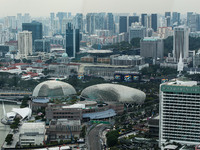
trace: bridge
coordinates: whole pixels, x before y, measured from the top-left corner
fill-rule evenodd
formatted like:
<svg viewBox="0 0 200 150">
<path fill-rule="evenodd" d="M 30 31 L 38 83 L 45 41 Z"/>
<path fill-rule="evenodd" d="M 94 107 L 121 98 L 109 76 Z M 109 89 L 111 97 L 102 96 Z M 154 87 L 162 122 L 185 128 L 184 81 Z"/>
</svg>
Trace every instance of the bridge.
<svg viewBox="0 0 200 150">
<path fill-rule="evenodd" d="M 11 100 L 15 99 L 13 100 L 25 98 L 23 97 L 25 96 L 31 97 L 32 96 L 32 92 L 26 91 L 19 91 L 5 90 L 0 90 L 0 98 L 3 99 L 11 99 Z"/>
<path fill-rule="evenodd" d="M 0 99 L 1 102 L 6 102 L 15 103 L 19 105 L 21 104 L 21 101 L 15 100 L 2 99 Z"/>
</svg>

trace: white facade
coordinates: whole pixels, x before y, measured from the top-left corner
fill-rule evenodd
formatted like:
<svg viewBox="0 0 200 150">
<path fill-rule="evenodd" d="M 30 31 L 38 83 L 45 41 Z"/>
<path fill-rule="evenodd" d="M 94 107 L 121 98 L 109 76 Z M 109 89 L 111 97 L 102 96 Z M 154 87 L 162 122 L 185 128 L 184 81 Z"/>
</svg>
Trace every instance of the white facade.
<svg viewBox="0 0 200 150">
<path fill-rule="evenodd" d="M 132 23 L 131 27 L 129 29 L 129 44 L 133 37 L 134 38 L 144 38 L 146 35 L 146 28 L 137 23 Z"/>
<path fill-rule="evenodd" d="M 40 122 L 41 123 L 24 123 L 21 127 L 20 129 L 19 142 L 20 145 L 37 145 L 35 144 L 39 145 L 44 143 L 43 142 L 45 139 L 45 124 Z"/>
<path fill-rule="evenodd" d="M 22 31 L 24 32 L 20 32 L 18 35 L 18 44 L 19 56 L 21 59 L 25 58 L 26 58 L 26 60 L 28 55 L 32 55 L 32 32 L 26 31 Z"/>
<path fill-rule="evenodd" d="M 164 83 L 160 85 L 160 122 L 159 127 L 160 125 L 159 134 L 159 143 L 160 147 L 168 140 L 170 140 L 170 142 L 176 142 L 182 144 L 194 145 L 198 145 L 200 142 L 200 113 L 199 109 L 200 105 L 200 86 L 197 86 L 197 82 L 195 81 L 178 81 L 174 80 L 176 81 Z"/>
<path fill-rule="evenodd" d="M 161 39 L 165 39 L 170 36 L 173 36 L 173 32 L 172 27 L 159 27 L 158 30 L 158 37 L 163 38 Z"/>
<path fill-rule="evenodd" d="M 173 57 L 174 57 L 176 62 L 178 62 L 178 61 L 180 57 L 180 53 L 182 54 L 182 58 L 185 59 L 189 58 L 188 57 L 189 51 L 189 28 L 185 26 L 180 26 L 175 28 L 174 29 L 174 34 L 173 49 Z"/>
</svg>

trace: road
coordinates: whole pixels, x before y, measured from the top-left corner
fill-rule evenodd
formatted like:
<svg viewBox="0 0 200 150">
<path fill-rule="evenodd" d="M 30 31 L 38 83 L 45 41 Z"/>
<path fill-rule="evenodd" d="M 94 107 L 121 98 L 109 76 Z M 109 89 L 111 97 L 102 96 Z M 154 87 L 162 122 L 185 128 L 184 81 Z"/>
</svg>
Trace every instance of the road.
<svg viewBox="0 0 200 150">
<path fill-rule="evenodd" d="M 107 127 L 105 126 L 109 126 L 104 124 L 100 124 L 96 126 L 89 132 L 88 136 L 89 148 L 87 149 L 92 150 L 102 150 L 102 142 L 101 135 L 102 131 Z"/>
</svg>

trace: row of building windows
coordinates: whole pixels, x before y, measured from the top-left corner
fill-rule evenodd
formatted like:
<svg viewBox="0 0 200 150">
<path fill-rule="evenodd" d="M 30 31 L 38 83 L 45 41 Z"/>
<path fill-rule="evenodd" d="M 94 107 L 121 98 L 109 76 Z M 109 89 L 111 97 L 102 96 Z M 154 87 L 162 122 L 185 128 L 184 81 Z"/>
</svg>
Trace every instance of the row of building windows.
<svg viewBox="0 0 200 150">
<path fill-rule="evenodd" d="M 35 139 L 21 139 L 21 141 L 35 141 Z"/>
<path fill-rule="evenodd" d="M 189 96 L 194 95 L 200 95 L 199 93 L 182 93 L 168 92 L 163 92 L 163 95 L 179 95 L 180 96 L 185 95 Z"/>
<path fill-rule="evenodd" d="M 190 141 L 191 142 L 198 142 L 199 144 L 200 140 L 197 140 L 199 139 L 195 137 L 191 137 L 187 138 L 188 137 L 174 136 L 175 135 L 170 136 L 164 135 L 164 138 L 162 139 L 166 139 L 167 141 L 167 139 L 174 140 L 181 140 L 186 142 Z"/>
<path fill-rule="evenodd" d="M 196 129 L 195 131 L 190 129 L 186 129 L 176 128 L 163 128 L 163 133 L 177 133 L 183 135 L 189 135 L 189 134 L 193 135 L 197 134 L 195 135 L 200 135 L 200 133 L 196 132 Z"/>
</svg>

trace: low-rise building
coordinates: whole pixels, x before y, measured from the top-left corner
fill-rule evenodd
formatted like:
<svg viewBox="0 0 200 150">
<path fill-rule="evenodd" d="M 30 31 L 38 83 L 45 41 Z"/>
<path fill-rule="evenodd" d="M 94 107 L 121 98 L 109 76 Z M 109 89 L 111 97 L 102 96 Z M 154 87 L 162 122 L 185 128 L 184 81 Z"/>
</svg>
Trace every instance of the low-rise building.
<svg viewBox="0 0 200 150">
<path fill-rule="evenodd" d="M 144 58 L 138 55 L 133 56 L 129 55 L 121 55 L 123 56 L 111 57 L 111 63 L 112 65 L 125 66 L 134 66 L 143 65 L 145 63 Z"/>
<path fill-rule="evenodd" d="M 38 145 L 43 144 L 43 142 L 45 139 L 45 132 L 46 132 L 45 128 L 45 124 L 42 122 L 38 123 L 23 123 L 23 124 L 20 129 L 19 142 L 19 143 L 21 146 L 26 145 Z"/>
<path fill-rule="evenodd" d="M 81 126 L 81 121 L 79 120 L 74 120 L 62 119 L 58 119 L 56 120 L 52 120 L 49 125 L 49 128 L 47 129 L 48 141 L 52 141 L 65 140 L 70 140 L 68 139 L 72 140 L 76 138 L 80 138 Z"/>
</svg>

